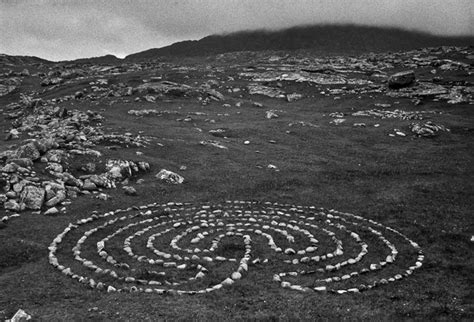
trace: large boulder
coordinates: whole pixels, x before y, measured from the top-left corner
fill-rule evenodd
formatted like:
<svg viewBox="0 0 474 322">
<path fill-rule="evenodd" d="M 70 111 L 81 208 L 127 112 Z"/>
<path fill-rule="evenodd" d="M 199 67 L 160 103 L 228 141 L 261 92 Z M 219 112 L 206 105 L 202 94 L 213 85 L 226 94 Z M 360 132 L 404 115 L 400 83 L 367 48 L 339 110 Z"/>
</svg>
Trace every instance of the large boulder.
<svg viewBox="0 0 474 322">
<path fill-rule="evenodd" d="M 388 87 L 394 89 L 396 89 L 406 87 L 412 85 L 415 81 L 415 74 L 413 70 L 408 70 L 410 71 L 404 71 L 391 75 L 388 80 Z"/>
<path fill-rule="evenodd" d="M 24 204 L 26 208 L 34 210 L 40 210 L 44 202 L 45 195 L 45 191 L 43 188 L 34 186 L 26 186 L 21 193 L 20 198 L 21 202 Z"/>
<path fill-rule="evenodd" d="M 178 174 L 175 173 L 171 171 L 164 169 L 163 168 L 160 172 L 155 175 L 156 178 L 167 182 L 173 184 L 180 184 L 184 182 L 184 178 Z"/>
<path fill-rule="evenodd" d="M 35 143 L 31 142 L 22 146 L 17 149 L 17 154 L 18 158 L 27 158 L 33 161 L 34 161 L 40 158 L 40 153 Z"/>
</svg>

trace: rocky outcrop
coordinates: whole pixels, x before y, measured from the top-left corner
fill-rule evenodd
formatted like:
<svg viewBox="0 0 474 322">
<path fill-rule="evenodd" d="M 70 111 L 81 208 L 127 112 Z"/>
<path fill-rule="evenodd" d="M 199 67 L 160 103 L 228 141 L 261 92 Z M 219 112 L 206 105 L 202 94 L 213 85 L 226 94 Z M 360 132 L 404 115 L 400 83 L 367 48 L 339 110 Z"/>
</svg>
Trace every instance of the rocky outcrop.
<svg viewBox="0 0 474 322">
<path fill-rule="evenodd" d="M 396 73 L 390 76 L 388 80 L 388 87 L 394 89 L 396 89 L 410 86 L 411 85 L 415 82 L 415 74 L 413 70 L 408 70 L 410 71 L 404 71 Z"/>
</svg>

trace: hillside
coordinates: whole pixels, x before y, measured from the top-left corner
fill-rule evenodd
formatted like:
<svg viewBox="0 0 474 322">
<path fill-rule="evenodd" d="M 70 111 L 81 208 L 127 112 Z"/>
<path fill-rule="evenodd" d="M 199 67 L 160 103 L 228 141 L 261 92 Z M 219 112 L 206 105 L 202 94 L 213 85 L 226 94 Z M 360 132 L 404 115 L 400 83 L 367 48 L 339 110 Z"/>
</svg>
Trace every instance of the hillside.
<svg viewBox="0 0 474 322">
<path fill-rule="evenodd" d="M 120 64 L 121 60 L 121 59 L 113 55 L 109 54 L 109 55 L 87 58 L 80 58 L 75 60 L 67 61 L 71 63 L 83 64 L 87 63 L 92 64 Z"/>
<path fill-rule="evenodd" d="M 131 60 L 139 60 L 150 59 L 162 56 L 202 56 L 239 51 L 287 50 L 306 49 L 313 49 L 319 52 L 334 53 L 350 53 L 354 54 L 372 51 L 377 52 L 407 50 L 419 48 L 445 45 L 468 46 L 474 44 L 474 37 L 441 37 L 423 33 L 393 28 L 384 28 L 364 26 L 344 25 L 319 25 L 313 26 L 296 27 L 277 31 L 268 31 L 264 30 L 246 31 L 223 35 L 212 35 L 196 41 L 186 41 L 178 42 L 166 47 L 152 49 L 129 55 L 124 59 Z"/>
<path fill-rule="evenodd" d="M 50 61 L 40 58 L 33 56 L 15 56 L 3 54 L 0 54 L 0 68 L 23 65 L 27 65 L 31 64 L 40 63 L 46 64 L 47 63 L 51 63 Z"/>
<path fill-rule="evenodd" d="M 472 295 L 473 249 L 474 149 L 474 47 L 438 46 L 413 50 L 352 55 L 328 55 L 311 50 L 250 51 L 217 55 L 116 61 L 113 56 L 58 62 L 38 63 L 31 57 L 0 56 L 6 67 L 0 66 L 0 221 L 0 321 L 31 321 L 278 320 L 437 320 L 474 321 Z M 369 32 L 338 37 L 325 34 L 313 42 L 321 48 L 349 48 L 421 45 L 420 38 L 376 38 L 368 44 Z M 306 40 L 254 32 L 251 41 L 248 33 L 220 37 L 228 42 L 209 37 L 209 50 L 229 50 L 228 44 L 246 44 L 245 49 L 284 44 L 297 47 Z"/>
</svg>

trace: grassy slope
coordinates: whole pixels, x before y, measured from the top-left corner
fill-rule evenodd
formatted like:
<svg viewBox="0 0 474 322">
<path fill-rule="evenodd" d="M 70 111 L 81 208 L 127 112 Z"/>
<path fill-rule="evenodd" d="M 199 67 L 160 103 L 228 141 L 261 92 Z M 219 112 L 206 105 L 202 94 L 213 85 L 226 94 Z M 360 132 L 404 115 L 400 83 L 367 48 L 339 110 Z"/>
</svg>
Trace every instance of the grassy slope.
<svg viewBox="0 0 474 322">
<path fill-rule="evenodd" d="M 26 213 L 8 224 L 8 228 L 0 230 L 0 257 L 10 259 L 0 266 L 0 318 L 9 317 L 20 307 L 43 320 L 115 319 L 156 320 L 161 318 L 213 320 L 258 318 L 263 319 L 394 319 L 415 317 L 424 319 L 472 317 L 472 245 L 469 241 L 473 231 L 472 208 L 474 191 L 472 162 L 474 117 L 472 107 L 465 105 L 448 106 L 444 103 L 430 103 L 415 108 L 409 100 L 378 97 L 357 99 L 349 96 L 336 101 L 318 94 L 319 90 L 301 83 L 296 90 L 310 97 L 293 103 L 262 97 L 233 94 L 227 101 L 233 105 L 237 100 L 246 102 L 241 108 L 226 108 L 217 102 L 203 108 L 193 100 L 184 99 L 166 103 L 120 103 L 109 105 L 109 100 L 94 106 L 86 102 L 71 104 L 78 109 L 104 109 L 105 126 L 121 132 L 142 130 L 145 134 L 157 136 L 166 147 L 143 147 L 144 159 L 152 164 L 154 171 L 144 176 L 145 184 L 137 185 L 138 197 L 124 196 L 120 189 L 109 192 L 114 198 L 106 202 L 80 196 L 70 207 L 66 216 L 46 217 Z M 84 288 L 55 270 L 47 263 L 46 246 L 70 221 L 84 217 L 94 209 L 104 211 L 154 201 L 203 201 L 220 202 L 226 199 L 243 199 L 288 202 L 305 205 L 313 205 L 355 213 L 397 228 L 421 244 L 426 254 L 426 263 L 422 270 L 405 280 L 355 296 L 336 296 L 329 294 L 302 294 L 280 288 L 263 269 L 253 268 L 248 276 L 234 286 L 203 296 L 162 296 L 143 294 L 106 294 Z M 337 127 L 329 124 L 328 112 L 336 111 L 347 112 L 372 107 L 374 103 L 391 103 L 399 101 L 398 107 L 407 110 L 423 109 L 444 111 L 444 115 L 436 115 L 432 119 L 453 129 L 452 133 L 432 139 L 393 138 L 386 135 L 396 127 L 406 130 L 410 121 L 367 119 L 349 117 L 346 123 Z M 189 123 L 173 121 L 178 116 L 137 118 L 128 116 L 127 110 L 152 107 L 177 110 L 185 117 L 188 112 L 201 111 L 209 113 Z M 219 127 L 233 129 L 234 136 L 224 141 L 229 151 L 200 146 L 197 141 L 210 138 L 206 131 Z M 184 185 L 172 186 L 159 183 L 152 176 L 161 168 L 177 171 L 181 164 L 189 168 L 181 173 L 187 179 Z M 266 108 L 282 110 L 280 119 L 265 120 L 265 109 L 251 107 L 250 100 L 262 102 Z M 298 119 L 318 124 L 320 128 L 289 128 L 287 124 Z M 136 159 L 134 148 L 106 152 L 112 156 Z M 202 80 L 202 73 L 194 72 L 188 81 L 174 75 L 168 80 L 192 82 Z M 352 123 L 362 121 L 369 125 L 380 123 L 381 127 L 353 128 Z M 276 173 L 264 168 L 270 163 L 278 166 L 281 171 Z M 206 117 L 216 119 L 215 125 L 205 121 Z M 16 97 L 2 98 L 2 104 Z M 243 145 L 243 140 L 251 140 L 251 145 Z M 201 135 L 194 127 L 200 127 L 204 131 Z M 218 116 L 222 112 L 230 116 Z"/>
</svg>

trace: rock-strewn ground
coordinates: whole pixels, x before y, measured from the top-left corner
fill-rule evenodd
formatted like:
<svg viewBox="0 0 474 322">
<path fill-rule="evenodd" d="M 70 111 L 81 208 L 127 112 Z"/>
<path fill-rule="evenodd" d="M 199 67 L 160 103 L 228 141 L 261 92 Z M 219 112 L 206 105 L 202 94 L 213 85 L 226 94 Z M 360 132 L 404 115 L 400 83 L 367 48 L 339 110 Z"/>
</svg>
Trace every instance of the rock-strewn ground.
<svg viewBox="0 0 474 322">
<path fill-rule="evenodd" d="M 472 318 L 472 253 L 473 155 L 474 53 L 472 48 L 440 47 L 398 53 L 368 54 L 356 57 L 315 57 L 305 52 L 245 52 L 175 61 L 157 59 L 141 63 L 124 63 L 118 66 L 62 63 L 0 64 L 0 128 L 4 134 L 0 144 L 0 318 L 10 318 L 19 307 L 40 319 L 106 319 L 207 318 L 369 318 Z M 53 268 L 48 262 L 48 245 L 70 223 L 113 210 L 156 203 L 182 202 L 219 204 L 230 199 L 323 207 L 353 213 L 395 228 L 421 245 L 425 264 L 410 277 L 358 294 L 337 296 L 331 293 L 301 293 L 275 284 L 265 266 L 251 267 L 245 277 L 209 294 L 194 297 L 166 294 L 101 292 L 81 285 Z M 325 279 L 332 268 L 320 272 Z M 267 250 L 256 250 L 264 258 Z"/>
</svg>

